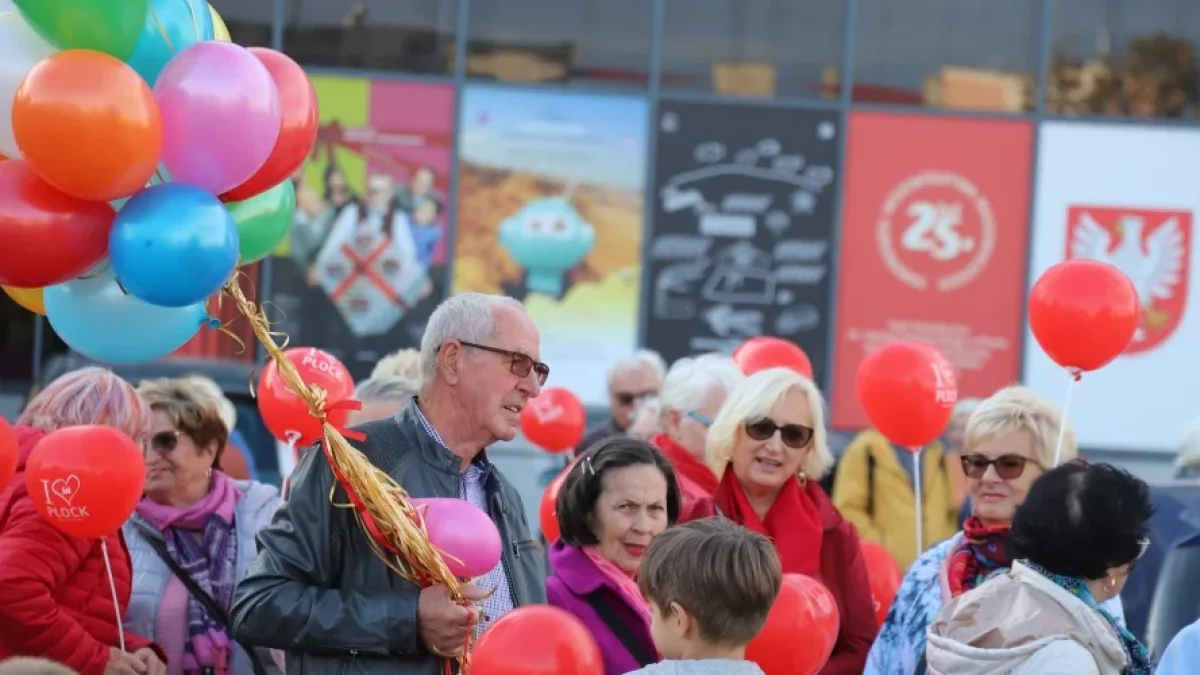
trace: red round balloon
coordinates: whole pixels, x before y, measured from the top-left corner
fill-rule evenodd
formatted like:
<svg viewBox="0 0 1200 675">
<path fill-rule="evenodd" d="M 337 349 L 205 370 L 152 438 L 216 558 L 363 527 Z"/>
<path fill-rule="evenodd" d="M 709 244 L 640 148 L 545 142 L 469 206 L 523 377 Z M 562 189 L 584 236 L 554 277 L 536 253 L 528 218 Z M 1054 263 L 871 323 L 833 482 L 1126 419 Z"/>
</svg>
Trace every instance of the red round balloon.
<svg viewBox="0 0 1200 675">
<path fill-rule="evenodd" d="M 945 430 L 957 401 L 957 386 L 954 368 L 937 349 L 927 344 L 912 342 L 891 342 L 870 353 L 859 365 L 856 381 L 858 398 L 873 426 L 895 444 L 914 451 L 933 441 Z"/>
<path fill-rule="evenodd" d="M 19 446 L 17 438 L 12 428 L 4 418 L 0 416 L 0 490 L 1 492 L 16 473 L 19 457 Z"/>
<path fill-rule="evenodd" d="M 559 492 L 567 476 L 581 458 L 576 457 L 550 482 L 544 491 L 539 506 L 539 523 L 543 537 L 549 542 L 553 542 L 559 538 L 560 532 L 558 525 L 556 505 Z"/>
<path fill-rule="evenodd" d="M 740 345 L 733 353 L 733 359 L 744 374 L 748 376 L 763 370 L 779 367 L 789 368 L 811 379 L 814 375 L 811 361 L 803 349 L 791 342 L 775 337 L 761 336 L 751 338 Z"/>
<path fill-rule="evenodd" d="M 264 165 L 249 179 L 221 196 L 222 201 L 238 202 L 265 192 L 289 178 L 304 161 L 313 147 L 318 131 L 318 105 L 316 93 L 304 70 L 294 61 L 278 51 L 259 47 L 253 47 L 248 49 L 268 70 L 278 90 L 282 118 L 278 140 Z"/>
<path fill-rule="evenodd" d="M 42 438 L 35 446 L 28 459 L 25 471 L 26 487 L 36 508 L 53 525 L 66 534 L 88 538 L 98 538 L 115 534 L 133 512 L 144 491 L 145 467 L 142 451 L 134 440 L 115 428 L 97 425 L 86 425 L 61 429 Z"/>
<path fill-rule="evenodd" d="M 286 442 L 292 442 L 298 447 L 310 445 L 323 436 L 323 426 L 310 412 L 307 404 L 300 395 L 292 391 L 280 374 L 275 363 L 271 360 L 260 376 L 257 394 L 258 406 L 268 430 L 277 438 Z M 328 405 L 352 399 L 354 391 L 354 381 L 346 367 L 336 358 L 322 350 L 310 347 L 286 349 L 283 354 L 296 369 L 305 385 L 317 385 L 325 391 Z M 340 427 L 346 424 L 350 410 L 332 410 L 327 413 L 330 424 Z"/>
<path fill-rule="evenodd" d="M 477 641 L 471 653 L 471 675 L 604 675 L 604 664 L 601 652 L 589 629 L 577 618 L 564 610 L 547 605 L 526 605 L 507 613 L 488 628 Z"/>
<path fill-rule="evenodd" d="M 1029 319 L 1032 333 L 1049 358 L 1065 368 L 1086 372 L 1096 370 L 1110 363 L 1129 347 L 1140 321 L 1140 304 L 1136 288 L 1124 273 L 1112 265 L 1092 260 L 1077 259 L 1060 263 L 1047 269 L 1034 284 L 1029 300 Z"/>
<path fill-rule="evenodd" d="M 552 387 L 543 390 L 536 398 L 530 400 L 522 410 L 520 416 L 520 425 L 522 432 L 531 443 L 550 453 L 560 453 L 575 447 L 583 438 L 586 425 L 586 411 L 580 400 L 569 390 L 559 387 Z"/>
<path fill-rule="evenodd" d="M 874 603 L 877 621 L 877 625 L 882 625 L 902 581 L 902 571 L 888 550 L 879 543 L 860 539 L 860 546 Z"/>
<path fill-rule="evenodd" d="M 754 662 L 768 675 L 813 675 L 823 667 L 832 653 L 840 628 L 840 617 L 834 597 L 819 581 L 800 574 L 785 574 L 779 595 L 769 613 L 763 629 L 749 644 L 746 651 L 746 659 Z"/>
<path fill-rule="evenodd" d="M 25 161 L 11 160 L 0 164 L 0 253 L 0 284 L 22 288 L 39 288 L 64 282 L 81 275 L 99 263 L 107 254 L 110 229 L 115 216 L 113 208 L 105 202 L 91 202 L 71 197 L 55 189 L 39 177 Z"/>
</svg>

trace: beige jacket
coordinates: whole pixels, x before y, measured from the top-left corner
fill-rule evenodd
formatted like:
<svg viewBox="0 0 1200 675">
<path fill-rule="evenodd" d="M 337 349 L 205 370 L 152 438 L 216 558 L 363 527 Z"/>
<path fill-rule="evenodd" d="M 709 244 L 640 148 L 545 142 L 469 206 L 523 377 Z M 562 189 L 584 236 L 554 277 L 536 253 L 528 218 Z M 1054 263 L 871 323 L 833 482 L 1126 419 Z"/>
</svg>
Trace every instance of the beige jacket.
<svg viewBox="0 0 1200 675">
<path fill-rule="evenodd" d="M 987 582 L 947 604 L 928 630 L 927 661 L 930 674 L 943 675 L 1120 675 L 1126 663 L 1126 657 L 1117 635 L 1104 617 L 1066 590 L 1016 561 L 1010 571 Z"/>
</svg>

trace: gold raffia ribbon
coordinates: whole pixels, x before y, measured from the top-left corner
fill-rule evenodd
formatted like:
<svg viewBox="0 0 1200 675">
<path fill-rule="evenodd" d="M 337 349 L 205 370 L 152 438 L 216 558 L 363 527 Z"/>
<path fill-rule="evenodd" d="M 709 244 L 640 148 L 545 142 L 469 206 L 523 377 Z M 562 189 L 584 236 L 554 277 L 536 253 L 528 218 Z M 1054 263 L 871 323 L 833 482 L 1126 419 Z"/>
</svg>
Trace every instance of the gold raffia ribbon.
<svg viewBox="0 0 1200 675">
<path fill-rule="evenodd" d="M 306 384 L 293 364 L 284 354 L 286 336 L 273 330 L 262 309 L 246 297 L 238 283 L 236 275 L 223 285 L 223 293 L 231 299 L 240 314 L 246 318 L 259 342 L 264 346 L 286 386 L 305 401 L 311 415 L 321 421 L 323 429 L 322 447 L 337 482 L 347 494 L 350 504 L 338 504 L 333 501 L 337 485 L 331 490 L 330 499 L 334 506 L 354 509 L 356 518 L 365 531 L 372 550 L 394 573 L 423 587 L 438 583 L 445 586 L 458 604 L 468 605 L 461 592 L 461 583 L 449 569 L 440 551 L 431 543 L 422 518 L 405 490 L 388 475 L 370 462 L 363 453 L 348 443 L 347 434 L 363 438 L 356 432 L 339 429 L 328 421 L 329 411 L 357 406 L 356 402 L 327 402 L 325 391 L 318 386 Z M 470 629 L 462 654 L 457 657 L 460 675 L 468 675 L 470 648 L 474 631 Z M 284 338 L 282 345 L 276 342 L 277 335 Z M 450 673 L 450 660 L 446 661 L 446 672 Z"/>
</svg>

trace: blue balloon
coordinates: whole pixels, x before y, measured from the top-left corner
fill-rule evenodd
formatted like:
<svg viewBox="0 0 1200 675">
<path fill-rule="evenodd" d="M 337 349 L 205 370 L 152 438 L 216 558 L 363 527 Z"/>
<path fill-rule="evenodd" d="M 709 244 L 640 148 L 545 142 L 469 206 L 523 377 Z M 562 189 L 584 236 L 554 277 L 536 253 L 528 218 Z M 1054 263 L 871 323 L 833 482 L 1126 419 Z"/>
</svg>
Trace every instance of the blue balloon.
<svg viewBox="0 0 1200 675">
<path fill-rule="evenodd" d="M 211 325 L 204 302 L 180 308 L 161 307 L 149 304 L 125 293 L 107 270 L 93 277 L 77 279 L 44 289 L 44 299 L 47 317 L 54 331 L 75 351 L 97 361 L 116 364 L 129 364 L 147 362 L 168 355 L 189 341 L 203 325 Z"/>
<path fill-rule="evenodd" d="M 214 28 L 208 2 L 204 0 L 153 0 L 135 50 L 127 63 L 152 87 L 163 69 L 173 56 L 188 47 L 197 43 L 214 39 Z"/>
<path fill-rule="evenodd" d="M 147 187 L 133 196 L 117 214 L 110 235 L 109 254 L 115 276 L 129 293 L 151 304 L 167 307 L 183 307 L 200 302 L 217 292 L 235 269 L 239 253 L 239 237 L 232 216 L 217 198 L 197 187 L 180 183 L 172 183 Z"/>
</svg>

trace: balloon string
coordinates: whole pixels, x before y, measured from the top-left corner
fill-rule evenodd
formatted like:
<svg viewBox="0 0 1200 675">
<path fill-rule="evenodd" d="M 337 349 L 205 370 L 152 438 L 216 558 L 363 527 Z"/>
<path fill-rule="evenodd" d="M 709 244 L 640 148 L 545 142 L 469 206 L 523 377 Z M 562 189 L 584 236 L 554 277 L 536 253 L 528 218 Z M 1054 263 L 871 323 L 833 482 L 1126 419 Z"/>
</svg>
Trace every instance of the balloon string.
<svg viewBox="0 0 1200 675">
<path fill-rule="evenodd" d="M 1072 398 L 1072 394 L 1075 384 L 1080 378 L 1080 373 L 1076 370 L 1068 370 L 1070 375 L 1067 387 L 1062 411 L 1059 431 L 1057 439 L 1053 466 L 1056 467 L 1060 464 L 1063 447 L 1065 439 L 1065 435 L 1068 424 L 1068 416 Z"/>
<path fill-rule="evenodd" d="M 913 476 L 912 474 L 915 508 L 915 522 L 916 554 L 918 558 L 923 552 L 923 498 L 921 474 L 921 468 L 923 452 L 923 448 L 918 446 L 913 455 L 914 459 Z"/>
<path fill-rule="evenodd" d="M 105 567 L 110 588 L 119 640 L 119 645 L 122 652 L 126 652 L 126 645 L 117 591 L 106 540 L 101 538 L 101 547 L 104 559 Z"/>
</svg>

